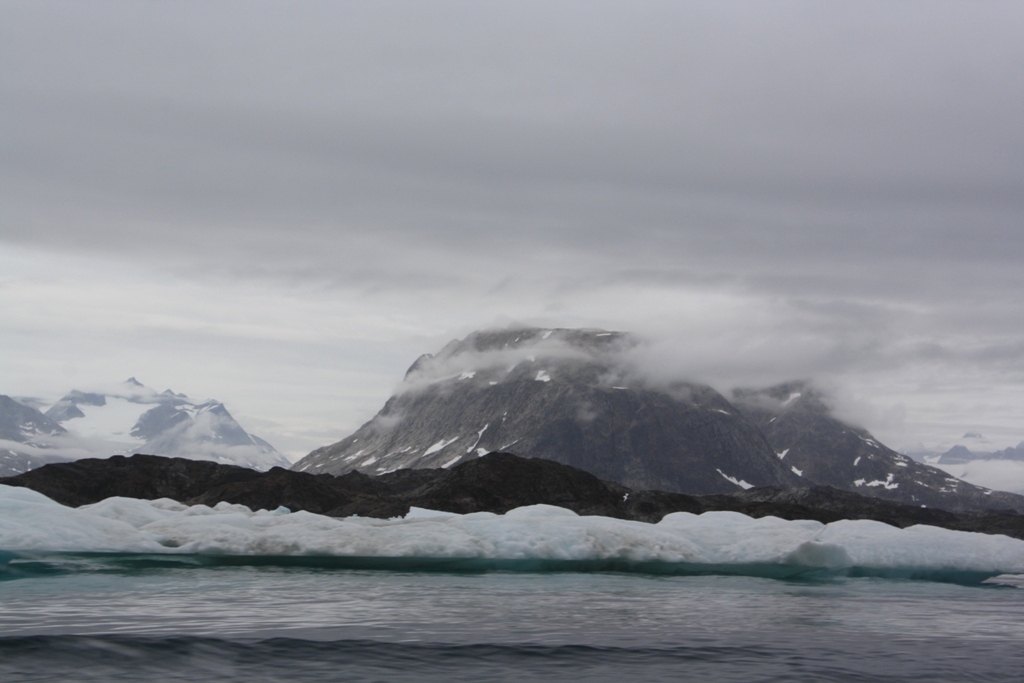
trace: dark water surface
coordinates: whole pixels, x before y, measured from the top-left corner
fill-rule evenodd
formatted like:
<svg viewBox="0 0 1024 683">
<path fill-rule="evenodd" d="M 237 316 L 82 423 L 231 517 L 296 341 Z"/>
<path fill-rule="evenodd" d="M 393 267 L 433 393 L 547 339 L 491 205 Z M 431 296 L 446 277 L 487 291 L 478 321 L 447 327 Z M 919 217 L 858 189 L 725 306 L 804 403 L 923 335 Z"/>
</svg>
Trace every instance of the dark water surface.
<svg viewBox="0 0 1024 683">
<path fill-rule="evenodd" d="M 209 566 L 159 562 L 45 558 L 36 563 L 13 563 L 0 587 L 0 681 L 419 681 L 890 681 L 1024 681 L 1024 589 L 871 578 L 831 578 L 797 581 L 738 576 L 660 576 L 618 573 L 428 572 L 270 566 Z"/>
</svg>

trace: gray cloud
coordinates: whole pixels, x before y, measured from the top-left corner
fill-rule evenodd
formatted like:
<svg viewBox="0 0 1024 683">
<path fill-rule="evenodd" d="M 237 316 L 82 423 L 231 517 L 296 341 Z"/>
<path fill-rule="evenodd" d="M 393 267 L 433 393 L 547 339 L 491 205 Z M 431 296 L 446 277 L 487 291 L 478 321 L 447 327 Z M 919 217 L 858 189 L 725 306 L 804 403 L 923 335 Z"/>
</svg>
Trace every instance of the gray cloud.
<svg viewBox="0 0 1024 683">
<path fill-rule="evenodd" d="M 1024 362 L 1019 336 L 1024 320 L 1024 50 L 1018 35 L 1024 16 L 1020 3 L 629 3 L 576 2 L 444 3 L 122 2 L 11 2 L 0 7 L 0 247 L 33 268 L 54 258 L 94 260 L 94 269 L 125 268 L 119 283 L 94 289 L 133 315 L 162 311 L 145 325 L 121 330 L 127 345 L 169 347 L 179 373 L 225 361 L 231 335 L 246 361 L 283 376 L 335 361 L 339 350 L 392 336 L 388 351 L 330 376 L 372 376 L 372 388 L 336 389 L 367 401 L 385 392 L 415 355 L 503 315 L 547 325 L 594 324 L 652 337 L 652 364 L 721 384 L 804 376 L 872 378 L 904 402 L 936 388 L 936 375 L 970 392 L 972 374 L 1020 397 Z M 33 367 L 46 368 L 39 339 L 57 318 L 70 330 L 89 326 L 64 280 L 34 290 L 35 313 L 21 305 L 29 278 L 19 271 L 0 292 L 12 312 L 2 332 Z M 201 314 L 174 301 L 182 288 L 198 299 L 218 290 Z M 91 327 L 80 353 L 93 357 L 110 339 Z M 300 340 L 267 342 L 270 328 L 308 331 Z M 148 302 L 110 292 L 145 281 Z M 351 322 L 320 329 L 323 318 L 343 313 Z M 276 300 L 264 311 L 247 289 Z M 327 389 L 308 384 L 294 392 L 323 395 Z M 230 388 L 207 390 L 230 402 Z"/>
</svg>

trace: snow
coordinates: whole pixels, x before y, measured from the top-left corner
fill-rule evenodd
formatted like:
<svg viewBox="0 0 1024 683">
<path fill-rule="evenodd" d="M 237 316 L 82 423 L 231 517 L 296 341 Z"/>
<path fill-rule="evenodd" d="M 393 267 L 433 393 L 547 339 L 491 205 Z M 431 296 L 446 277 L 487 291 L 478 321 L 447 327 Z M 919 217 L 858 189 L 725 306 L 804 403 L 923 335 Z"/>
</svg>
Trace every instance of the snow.
<svg viewBox="0 0 1024 683">
<path fill-rule="evenodd" d="M 714 412 L 718 412 L 727 415 L 732 415 L 729 412 L 721 409 L 714 409 L 713 408 Z"/>
<path fill-rule="evenodd" d="M 81 404 L 78 407 L 85 416 L 70 419 L 62 423 L 65 428 L 87 438 L 107 439 L 133 446 L 143 445 L 145 440 L 133 437 L 130 433 L 142 414 L 156 406 L 152 404 L 131 402 L 123 398 L 107 396 L 105 406 L 96 406 Z"/>
<path fill-rule="evenodd" d="M 853 466 L 856 467 L 861 459 L 861 456 L 857 456 L 859 457 L 856 457 L 853 463 Z"/>
<path fill-rule="evenodd" d="M 798 469 L 794 466 L 791 466 L 791 470 L 798 476 L 803 476 L 803 470 Z"/>
<path fill-rule="evenodd" d="M 545 330 L 541 336 L 541 338 L 545 340 L 549 338 L 553 332 L 553 330 Z"/>
<path fill-rule="evenodd" d="M 489 428 L 489 422 L 478 432 L 478 436 L 474 443 L 466 450 L 466 454 L 474 451 L 482 438 L 483 433 Z"/>
<path fill-rule="evenodd" d="M 446 469 L 450 468 L 452 466 L 456 463 L 463 457 L 460 453 L 445 463 L 441 465 L 441 468 Z"/>
<path fill-rule="evenodd" d="M 745 490 L 753 487 L 753 485 L 748 483 L 743 480 L 739 480 L 726 474 L 719 469 L 715 469 L 721 476 L 735 485 L 740 487 Z"/>
<path fill-rule="evenodd" d="M 442 450 L 452 443 L 453 443 L 461 437 L 455 437 L 447 440 L 443 439 L 437 442 L 431 446 L 424 452 L 424 456 L 433 454 Z"/>
<path fill-rule="evenodd" d="M 1024 574 L 1024 542 L 1003 536 L 961 532 L 925 526 L 900 529 L 872 520 L 840 521 L 825 525 L 814 521 L 788 521 L 772 517 L 754 519 L 735 512 L 672 513 L 656 524 L 581 515 L 545 504 L 518 508 L 503 515 L 476 513 L 463 515 L 413 508 L 404 519 L 335 518 L 284 509 L 253 511 L 242 505 L 188 506 L 166 499 L 151 501 L 115 497 L 81 508 L 65 507 L 32 490 L 0 485 L 0 554 L 12 555 L 48 552 L 121 552 L 153 554 L 243 556 L 329 556 L 340 557 L 538 560 L 612 560 L 636 563 L 678 563 L 720 571 L 746 572 L 759 565 L 787 571 L 868 569 L 880 572 L 976 572 L 976 580 L 1003 574 Z"/>
<path fill-rule="evenodd" d="M 801 392 L 792 392 L 786 400 L 782 404 L 782 406 L 786 406 L 803 395 Z"/>
<path fill-rule="evenodd" d="M 876 487 L 881 486 L 888 490 L 894 489 L 898 488 L 899 484 L 893 482 L 894 474 L 889 473 L 885 481 L 879 480 L 868 482 L 863 485 L 870 487 Z"/>
<path fill-rule="evenodd" d="M 787 448 L 780 452 L 776 453 L 776 454 L 780 459 L 784 459 L 786 455 L 789 451 L 791 449 Z"/>
<path fill-rule="evenodd" d="M 475 377 L 476 371 L 465 371 L 461 373 L 458 379 L 461 380 L 471 379 Z"/>
<path fill-rule="evenodd" d="M 550 376 L 546 371 L 540 370 L 537 374 L 535 378 L 536 381 L 548 382 L 552 380 Z"/>
</svg>

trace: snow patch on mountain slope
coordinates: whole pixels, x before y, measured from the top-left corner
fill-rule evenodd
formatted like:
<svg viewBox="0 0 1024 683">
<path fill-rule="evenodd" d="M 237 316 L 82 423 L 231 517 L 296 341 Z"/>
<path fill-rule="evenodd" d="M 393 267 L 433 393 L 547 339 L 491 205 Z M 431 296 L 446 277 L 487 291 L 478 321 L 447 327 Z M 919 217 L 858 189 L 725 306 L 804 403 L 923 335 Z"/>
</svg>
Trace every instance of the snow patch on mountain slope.
<svg viewBox="0 0 1024 683">
<path fill-rule="evenodd" d="M 423 455 L 430 455 L 442 450 L 459 439 L 461 437 L 455 437 L 450 439 L 442 439 L 432 445 L 425 451 Z"/>
<path fill-rule="evenodd" d="M 738 479 L 730 476 L 726 474 L 719 469 L 715 470 L 724 478 L 735 485 L 745 490 L 748 489 L 753 488 L 753 485 L 743 480 Z"/>
</svg>

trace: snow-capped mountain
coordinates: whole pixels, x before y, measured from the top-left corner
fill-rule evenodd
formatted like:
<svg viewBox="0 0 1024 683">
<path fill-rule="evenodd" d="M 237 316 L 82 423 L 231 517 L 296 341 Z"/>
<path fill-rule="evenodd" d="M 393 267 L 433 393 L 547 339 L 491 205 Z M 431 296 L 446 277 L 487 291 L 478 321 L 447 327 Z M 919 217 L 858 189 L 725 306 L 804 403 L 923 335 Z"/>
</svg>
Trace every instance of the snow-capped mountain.
<svg viewBox="0 0 1024 683">
<path fill-rule="evenodd" d="M 797 487 L 801 479 L 777 458 L 762 435 L 716 391 L 706 386 L 682 384 L 655 389 L 616 371 L 614 357 L 635 342 L 628 335 L 600 330 L 523 329 L 476 333 L 451 343 L 435 356 L 424 355 L 411 366 L 398 392 L 371 421 L 339 443 L 314 451 L 292 467 L 303 472 L 341 474 L 354 469 L 372 475 L 404 468 L 448 467 L 497 449 L 567 464 L 636 489 L 654 489 L 687 493 L 724 493 L 754 486 Z"/>
<path fill-rule="evenodd" d="M 994 451 L 973 451 L 962 445 L 955 445 L 948 450 L 935 457 L 935 463 L 943 465 L 963 464 L 969 462 L 979 460 L 1006 460 L 1024 462 L 1024 441 L 1016 446 Z"/>
<path fill-rule="evenodd" d="M 9 449 L 22 454 L 53 459 L 74 459 L 140 452 L 230 463 L 263 470 L 276 466 L 288 467 L 289 461 L 267 442 L 247 433 L 233 418 L 221 402 L 213 401 L 195 401 L 186 395 L 166 390 L 160 394 L 131 378 L 119 386 L 99 392 L 71 391 L 43 413 L 13 401 L 24 409 L 16 415 L 21 429 L 37 429 L 39 435 L 30 443 Z M 18 472 L 39 465 L 33 461 L 28 461 Z"/>
<path fill-rule="evenodd" d="M 499 450 L 574 466 L 631 488 L 689 493 L 726 493 L 757 486 L 789 488 L 821 484 L 906 503 L 949 509 L 1008 508 L 1024 510 L 1024 497 L 979 488 L 885 448 L 866 431 L 839 421 L 808 386 L 794 384 L 761 391 L 738 392 L 731 402 L 707 385 L 657 382 L 633 370 L 629 355 L 638 342 L 627 334 L 608 331 L 528 328 L 473 333 L 463 340 L 451 342 L 437 354 L 421 356 L 410 368 L 401 385 L 376 416 L 343 441 L 314 451 L 291 467 L 299 472 L 339 474 L 354 470 L 375 475 L 406 468 L 444 468 Z"/>
<path fill-rule="evenodd" d="M 918 454 L 924 461 L 937 467 L 953 476 L 980 486 L 996 487 L 1003 490 L 1024 494 L 1024 441 L 1017 445 L 998 450 L 992 450 L 990 443 L 987 450 L 969 447 L 961 443 L 953 446 L 944 452 L 931 452 Z M 979 434 L 967 434 L 964 440 L 969 436 L 973 446 L 980 442 L 983 449 L 988 442 Z"/>
<path fill-rule="evenodd" d="M 736 390 L 732 402 L 762 431 L 778 457 L 806 479 L 819 484 L 904 503 L 955 510 L 989 508 L 1008 508 L 1024 510 L 1024 497 L 975 485 L 957 478 L 939 468 L 918 462 L 885 446 L 864 429 L 843 422 L 835 417 L 821 395 L 806 382 L 792 382 L 761 390 Z"/>
<path fill-rule="evenodd" d="M 0 476 L 8 476 L 41 466 L 48 463 L 60 461 L 64 459 L 52 452 L 53 443 L 68 439 L 65 429 L 36 409 L 6 396 L 0 395 Z"/>
</svg>

